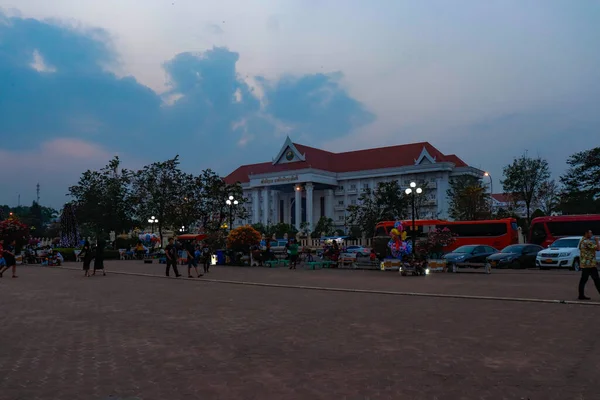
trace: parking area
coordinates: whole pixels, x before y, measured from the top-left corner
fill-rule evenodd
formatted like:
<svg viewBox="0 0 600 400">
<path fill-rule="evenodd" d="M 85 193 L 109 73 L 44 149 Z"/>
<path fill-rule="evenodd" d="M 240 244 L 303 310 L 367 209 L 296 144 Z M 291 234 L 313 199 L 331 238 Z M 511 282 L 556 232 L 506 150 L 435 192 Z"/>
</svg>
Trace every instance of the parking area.
<svg viewBox="0 0 600 400">
<path fill-rule="evenodd" d="M 78 270 L 20 266 L 18 279 L 0 279 L 0 334 L 0 399 L 15 399 L 421 399 L 593 399 L 597 394 L 595 387 L 599 347 L 596 340 L 600 306 L 476 299 L 480 296 L 558 300 L 575 300 L 578 275 L 572 272 L 534 271 L 504 271 L 487 275 L 478 273 L 434 274 L 424 277 L 402 277 L 398 274 L 374 271 L 308 270 L 214 267 L 207 279 L 164 279 L 164 266 L 133 261 L 107 261 L 107 277 L 84 278 L 79 264 L 66 265 Z M 299 286 L 386 292 L 475 296 L 468 299 L 303 289 Z M 280 285 L 271 287 L 236 284 L 232 282 Z"/>
</svg>

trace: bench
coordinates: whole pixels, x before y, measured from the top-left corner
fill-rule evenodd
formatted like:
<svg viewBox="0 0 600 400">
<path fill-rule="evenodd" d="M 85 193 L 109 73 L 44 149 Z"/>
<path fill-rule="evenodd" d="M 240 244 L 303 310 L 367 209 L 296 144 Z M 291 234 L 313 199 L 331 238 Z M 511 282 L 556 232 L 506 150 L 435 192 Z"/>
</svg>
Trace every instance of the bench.
<svg viewBox="0 0 600 400">
<path fill-rule="evenodd" d="M 318 267 L 323 267 L 324 263 L 326 263 L 327 262 L 317 261 L 310 261 L 305 263 L 305 264 L 308 268 L 309 269 L 314 270 Z"/>
</svg>

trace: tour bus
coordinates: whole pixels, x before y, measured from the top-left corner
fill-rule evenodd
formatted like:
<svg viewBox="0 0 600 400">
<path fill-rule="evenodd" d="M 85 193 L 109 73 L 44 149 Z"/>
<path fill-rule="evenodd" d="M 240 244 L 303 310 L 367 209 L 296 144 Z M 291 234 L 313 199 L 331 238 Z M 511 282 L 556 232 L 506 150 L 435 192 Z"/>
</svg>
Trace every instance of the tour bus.
<svg viewBox="0 0 600 400">
<path fill-rule="evenodd" d="M 505 218 L 507 219 L 472 221 L 454 221 L 432 220 L 415 220 L 415 227 L 417 239 L 426 237 L 429 232 L 437 228 L 442 229 L 447 228 L 453 233 L 457 235 L 455 241 L 450 245 L 443 249 L 445 253 L 449 252 L 463 245 L 475 244 L 488 245 L 500 250 L 508 246 L 519 242 L 517 221 L 513 218 Z M 375 237 L 388 236 L 395 223 L 394 221 L 382 221 L 376 225 Z M 412 237 L 412 220 L 402 221 L 404 229 L 407 231 L 407 240 Z"/>
<path fill-rule="evenodd" d="M 529 242 L 546 247 L 550 246 L 554 241 L 562 237 L 571 236 L 583 236 L 587 230 L 591 230 L 596 235 L 600 234 L 600 214 L 589 214 L 585 215 L 546 216 L 532 219 L 529 235 Z"/>
</svg>

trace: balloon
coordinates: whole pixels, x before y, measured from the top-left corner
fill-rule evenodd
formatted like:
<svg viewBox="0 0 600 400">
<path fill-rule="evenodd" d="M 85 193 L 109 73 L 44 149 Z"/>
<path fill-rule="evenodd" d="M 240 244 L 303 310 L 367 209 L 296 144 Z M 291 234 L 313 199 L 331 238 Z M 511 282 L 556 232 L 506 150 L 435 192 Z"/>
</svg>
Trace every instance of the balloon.
<svg viewBox="0 0 600 400">
<path fill-rule="evenodd" d="M 405 231 L 403 231 L 401 237 L 403 241 L 405 241 L 407 237 L 407 232 Z"/>
<path fill-rule="evenodd" d="M 145 240 L 146 239 L 148 242 L 151 238 L 151 235 L 150 234 L 146 234 Z"/>
<path fill-rule="evenodd" d="M 395 228 L 391 230 L 391 234 L 395 236 L 399 236 L 400 235 L 400 231 L 397 229 Z"/>
</svg>

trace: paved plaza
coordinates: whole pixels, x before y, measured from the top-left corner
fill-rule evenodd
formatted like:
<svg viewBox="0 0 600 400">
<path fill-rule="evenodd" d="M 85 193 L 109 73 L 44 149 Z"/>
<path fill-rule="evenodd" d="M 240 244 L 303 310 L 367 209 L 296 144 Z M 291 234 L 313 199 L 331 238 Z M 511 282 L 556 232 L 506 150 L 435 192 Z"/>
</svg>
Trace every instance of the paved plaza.
<svg viewBox="0 0 600 400">
<path fill-rule="evenodd" d="M 597 399 L 597 374 L 600 369 L 598 337 L 600 306 L 475 298 L 481 296 L 573 301 L 579 275 L 573 272 L 533 271 L 504 271 L 487 275 L 478 273 L 434 274 L 424 277 L 402 277 L 392 272 L 214 267 L 206 279 L 165 279 L 164 266 L 136 261 L 108 261 L 106 277 L 83 278 L 80 264 L 66 264 L 76 270 L 34 266 L 19 267 L 19 279 L 11 279 L 8 273 L 0 281 L 0 399 L 67 399 L 71 400 L 138 399 L 526 399 Z M 309 289 L 305 287 L 350 289 L 346 291 Z M 587 294 L 600 301 L 590 284 Z M 262 285 L 237 284 L 233 282 L 257 283 Z"/>
</svg>

